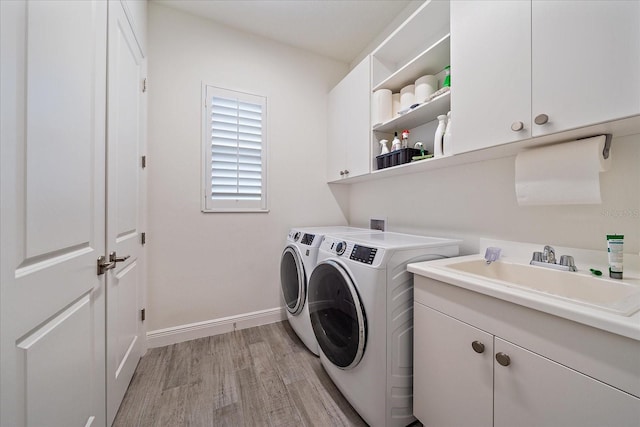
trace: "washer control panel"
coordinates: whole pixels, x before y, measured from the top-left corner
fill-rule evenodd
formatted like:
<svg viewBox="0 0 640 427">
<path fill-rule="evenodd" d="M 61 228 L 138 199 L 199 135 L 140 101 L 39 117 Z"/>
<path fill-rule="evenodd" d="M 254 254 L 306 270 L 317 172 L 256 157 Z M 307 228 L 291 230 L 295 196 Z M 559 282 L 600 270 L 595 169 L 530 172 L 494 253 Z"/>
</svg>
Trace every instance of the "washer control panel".
<svg viewBox="0 0 640 427">
<path fill-rule="evenodd" d="M 353 260 L 368 264 L 373 264 L 374 259 L 377 252 L 377 248 L 371 248 L 354 244 L 350 257 L 351 260 Z"/>
<path fill-rule="evenodd" d="M 313 234 L 304 233 L 301 240 L 301 244 L 307 245 L 311 246 L 314 240 L 315 236 L 314 234 Z"/>
</svg>

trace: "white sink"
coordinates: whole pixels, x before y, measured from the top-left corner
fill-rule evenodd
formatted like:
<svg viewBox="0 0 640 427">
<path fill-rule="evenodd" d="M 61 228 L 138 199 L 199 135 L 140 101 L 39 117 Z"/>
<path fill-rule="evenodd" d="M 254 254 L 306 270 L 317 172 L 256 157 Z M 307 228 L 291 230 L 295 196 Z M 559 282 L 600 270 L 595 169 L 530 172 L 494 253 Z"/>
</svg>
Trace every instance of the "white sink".
<svg viewBox="0 0 640 427">
<path fill-rule="evenodd" d="M 600 309 L 623 316 L 628 316 L 640 309 L 640 287 L 629 283 L 576 273 L 549 269 L 529 265 L 515 264 L 498 261 L 488 264 L 483 260 L 468 261 L 448 264 L 444 268 L 481 277 L 506 286 L 525 290 L 547 295 Z"/>
</svg>

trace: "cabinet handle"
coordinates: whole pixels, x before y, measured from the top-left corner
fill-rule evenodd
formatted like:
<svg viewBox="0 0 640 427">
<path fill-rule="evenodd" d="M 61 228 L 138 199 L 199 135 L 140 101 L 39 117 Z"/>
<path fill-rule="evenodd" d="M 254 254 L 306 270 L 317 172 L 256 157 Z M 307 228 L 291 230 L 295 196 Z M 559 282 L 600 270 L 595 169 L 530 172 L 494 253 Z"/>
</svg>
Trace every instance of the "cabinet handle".
<svg viewBox="0 0 640 427">
<path fill-rule="evenodd" d="M 543 125 L 547 123 L 549 119 L 548 115 L 544 114 L 539 114 L 541 115 L 536 116 L 534 120 L 535 124 L 539 125 Z"/>
<path fill-rule="evenodd" d="M 512 123 L 511 128 L 512 131 L 516 132 L 520 131 L 524 129 L 524 123 L 521 121 L 517 121 Z"/>
<path fill-rule="evenodd" d="M 485 348 L 484 344 L 479 341 L 475 340 L 477 341 L 473 341 L 471 345 L 472 345 L 473 350 L 477 353 L 483 353 L 485 349 Z"/>
<path fill-rule="evenodd" d="M 500 352 L 495 355 L 496 360 L 500 365 L 505 366 L 509 366 L 511 362 L 510 359 L 510 358 L 507 354 Z"/>
</svg>

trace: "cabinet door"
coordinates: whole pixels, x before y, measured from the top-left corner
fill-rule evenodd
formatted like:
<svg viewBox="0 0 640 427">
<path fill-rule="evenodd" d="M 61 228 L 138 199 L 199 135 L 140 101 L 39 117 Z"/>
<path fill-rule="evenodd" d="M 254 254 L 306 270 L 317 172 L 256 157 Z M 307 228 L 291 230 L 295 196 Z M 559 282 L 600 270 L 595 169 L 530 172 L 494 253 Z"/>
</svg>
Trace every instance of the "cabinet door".
<svg viewBox="0 0 640 427">
<path fill-rule="evenodd" d="M 329 93 L 328 106 L 327 178 L 329 182 L 345 178 L 359 176 L 370 172 L 370 136 L 371 132 L 370 113 L 370 57 L 368 56 L 359 64 Z"/>
<path fill-rule="evenodd" d="M 508 355 L 510 364 L 506 367 L 496 363 L 495 369 L 494 412 L 495 427 L 517 426 L 521 427 L 566 426 L 640 426 L 640 400 L 630 395 L 545 358 L 496 337 L 495 342 L 495 352 Z"/>
<path fill-rule="evenodd" d="M 532 80 L 532 117 L 545 113 L 549 118 L 549 122 L 542 125 L 533 124 L 533 136 L 541 135 L 625 117 L 640 114 L 640 1 L 542 1 L 534 0 L 532 6 Z"/>
<path fill-rule="evenodd" d="M 452 143 L 452 152 L 459 153 L 529 138 L 531 134 L 531 49 L 531 2 L 517 1 L 453 1 L 451 5 L 451 103 L 452 115 L 455 119 L 455 130 Z M 512 130 L 512 123 L 522 123 L 522 130 Z"/>
<path fill-rule="evenodd" d="M 493 353 L 493 336 L 423 305 L 414 303 L 414 415 L 426 426 L 474 426 L 479 427 L 492 425 Z M 479 353 L 471 345 L 476 341 L 484 346 L 484 351 Z"/>
</svg>

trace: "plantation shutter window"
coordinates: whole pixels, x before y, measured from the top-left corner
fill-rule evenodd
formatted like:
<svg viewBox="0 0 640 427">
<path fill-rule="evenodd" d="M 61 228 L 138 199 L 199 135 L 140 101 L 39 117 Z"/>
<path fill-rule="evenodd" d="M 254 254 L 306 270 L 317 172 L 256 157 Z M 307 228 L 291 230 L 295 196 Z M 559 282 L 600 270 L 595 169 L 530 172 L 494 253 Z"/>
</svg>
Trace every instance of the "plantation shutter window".
<svg viewBox="0 0 640 427">
<path fill-rule="evenodd" d="M 205 88 L 204 153 L 204 211 L 266 211 L 266 101 L 265 97 L 208 86 Z"/>
</svg>

